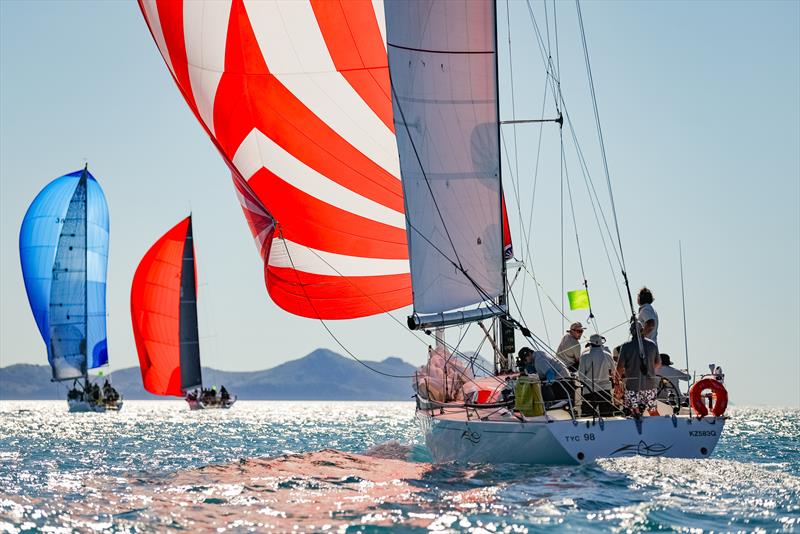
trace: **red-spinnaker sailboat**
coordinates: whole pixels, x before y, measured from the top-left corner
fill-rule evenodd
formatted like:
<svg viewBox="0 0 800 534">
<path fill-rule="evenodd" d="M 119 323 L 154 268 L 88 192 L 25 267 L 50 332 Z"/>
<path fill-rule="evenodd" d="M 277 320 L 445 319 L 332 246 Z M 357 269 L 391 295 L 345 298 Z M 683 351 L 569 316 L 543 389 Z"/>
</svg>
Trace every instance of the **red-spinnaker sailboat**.
<svg viewBox="0 0 800 534">
<path fill-rule="evenodd" d="M 222 388 L 219 395 L 215 391 L 203 389 L 200 359 L 196 300 L 197 296 L 196 271 L 192 231 L 192 220 L 190 215 L 164 234 L 145 254 L 135 272 L 131 294 L 131 307 L 132 321 L 144 388 L 155 395 L 185 397 L 191 409 L 229 408 L 237 399 Z"/>
</svg>

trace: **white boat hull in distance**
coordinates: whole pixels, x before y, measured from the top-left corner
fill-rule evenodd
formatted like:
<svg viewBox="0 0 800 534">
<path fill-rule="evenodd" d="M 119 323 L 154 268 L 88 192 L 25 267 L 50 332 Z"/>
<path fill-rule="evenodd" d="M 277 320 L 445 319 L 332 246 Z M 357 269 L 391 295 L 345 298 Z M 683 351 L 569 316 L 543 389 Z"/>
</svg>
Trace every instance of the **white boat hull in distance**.
<svg viewBox="0 0 800 534">
<path fill-rule="evenodd" d="M 190 410 L 219 409 L 228 409 L 232 407 L 237 399 L 236 395 L 231 397 L 231 398 L 225 401 L 209 402 L 204 402 L 200 400 L 186 398 L 187 403 L 189 404 Z"/>
<path fill-rule="evenodd" d="M 117 412 L 120 411 L 123 405 L 123 401 L 105 402 L 96 403 L 78 399 L 68 399 L 69 412 L 75 413 L 88 412 L 102 412 L 113 411 Z"/>
<path fill-rule="evenodd" d="M 589 463 L 601 458 L 614 458 L 635 456 L 685 458 L 706 458 L 711 455 L 717 444 L 725 423 L 725 417 L 694 417 L 687 415 L 646 416 L 639 419 L 624 417 L 610 417 L 602 419 L 581 418 L 573 420 L 562 410 L 564 416 L 528 418 L 522 421 L 510 414 L 500 421 L 495 409 L 491 420 L 481 420 L 482 414 L 472 414 L 469 420 L 463 407 L 460 412 L 436 413 L 423 409 L 417 411 L 417 419 L 424 433 L 427 446 L 435 462 L 550 464 L 564 465 Z"/>
</svg>

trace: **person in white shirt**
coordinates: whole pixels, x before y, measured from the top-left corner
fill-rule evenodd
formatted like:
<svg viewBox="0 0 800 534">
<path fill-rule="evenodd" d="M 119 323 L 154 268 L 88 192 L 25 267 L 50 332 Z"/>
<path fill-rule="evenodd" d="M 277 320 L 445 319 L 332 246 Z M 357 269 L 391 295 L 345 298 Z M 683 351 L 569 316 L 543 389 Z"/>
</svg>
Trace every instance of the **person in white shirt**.
<svg viewBox="0 0 800 534">
<path fill-rule="evenodd" d="M 673 388 L 679 405 L 685 397 L 680 388 L 679 382 L 682 380 L 688 382 L 691 376 L 686 372 L 672 367 L 672 363 L 668 354 L 660 354 L 661 362 L 661 367 L 656 370 L 656 375 L 668 380 L 672 388 L 664 387 L 659 389 L 658 398 L 663 400 L 669 398 L 669 393 Z"/>
<path fill-rule="evenodd" d="M 605 338 L 598 334 L 593 334 L 580 358 L 579 367 L 580 376 L 583 383 L 583 402 L 588 404 L 590 408 L 581 410 L 584 415 L 594 415 L 611 416 L 615 408 L 611 402 L 612 396 L 612 375 L 615 371 L 614 363 L 609 349 L 604 346 Z"/>
<path fill-rule="evenodd" d="M 574 322 L 571 326 L 562 339 L 556 351 L 556 356 L 572 371 L 577 370 L 581 352 L 580 342 L 584 329 L 580 322 Z"/>
<path fill-rule="evenodd" d="M 658 345 L 657 339 L 659 322 L 657 313 L 652 305 L 654 298 L 650 289 L 644 287 L 638 292 L 637 301 L 639 305 L 638 315 L 638 319 L 642 324 L 645 337 L 651 340 Z"/>
</svg>

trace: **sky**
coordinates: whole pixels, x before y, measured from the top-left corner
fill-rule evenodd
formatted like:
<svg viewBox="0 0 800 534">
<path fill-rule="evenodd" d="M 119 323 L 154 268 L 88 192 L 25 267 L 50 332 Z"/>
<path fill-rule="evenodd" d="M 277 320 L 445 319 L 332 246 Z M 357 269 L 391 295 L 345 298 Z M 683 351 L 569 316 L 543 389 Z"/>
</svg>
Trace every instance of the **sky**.
<svg viewBox="0 0 800 534">
<path fill-rule="evenodd" d="M 678 242 L 683 252 L 689 367 L 700 372 L 713 362 L 723 367 L 733 403 L 800 406 L 800 2 L 583 2 L 582 12 L 627 271 L 634 291 L 645 284 L 652 289 L 660 319 L 659 347 L 684 368 L 685 353 Z M 87 164 L 104 189 L 110 209 L 111 229 L 108 279 L 108 335 L 111 370 L 138 365 L 129 312 L 130 284 L 139 259 L 154 241 L 192 210 L 198 263 L 200 336 L 203 365 L 228 370 L 263 370 L 323 346 L 344 354 L 341 344 L 362 360 L 379 360 L 395 355 L 415 364 L 424 363 L 428 338 L 402 328 L 408 308 L 387 316 L 327 323 L 291 316 L 272 304 L 264 286 L 262 265 L 235 196 L 227 168 L 179 94 L 134 2 L 28 2 L 0 1 L 0 365 L 46 362 L 46 352 L 29 309 L 19 266 L 18 231 L 26 209 L 40 189 L 53 179 Z M 539 152 L 539 126 L 502 127 L 508 154 L 503 170 L 517 255 L 537 277 L 541 306 L 532 277 L 523 274 L 513 282 L 521 316 L 541 338 L 556 346 L 569 321 L 588 319 L 585 311 L 559 313 L 563 292 L 582 286 L 582 258 L 599 329 L 613 346 L 626 339 L 624 323 L 629 313 L 619 271 L 606 256 L 568 129 L 564 128 L 567 180 L 560 171 L 558 127 L 543 125 Z M 549 3 L 547 25 L 542 2 L 531 2 L 536 21 L 559 66 L 562 92 L 605 215 L 613 223 L 594 122 L 574 2 L 563 2 Z M 542 117 L 544 68 L 526 3 L 498 2 L 502 118 L 532 119 Z M 474 328 L 466 333 L 461 349 L 472 350 L 481 339 Z M 519 230 L 521 213 L 524 227 L 531 213 L 530 246 Z M 548 95 L 543 115 L 556 113 Z M 574 222 L 567 195 L 573 191 Z"/>
</svg>

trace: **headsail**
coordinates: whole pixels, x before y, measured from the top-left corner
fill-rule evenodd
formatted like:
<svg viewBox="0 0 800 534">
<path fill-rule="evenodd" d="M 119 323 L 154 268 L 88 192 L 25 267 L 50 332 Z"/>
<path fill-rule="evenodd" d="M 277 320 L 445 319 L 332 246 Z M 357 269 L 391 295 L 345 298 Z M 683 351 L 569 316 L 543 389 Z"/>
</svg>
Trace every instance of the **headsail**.
<svg viewBox="0 0 800 534">
<path fill-rule="evenodd" d="M 135 272 L 131 292 L 131 314 L 135 340 L 139 357 L 143 383 L 146 390 L 157 395 L 183 396 L 186 391 L 201 385 L 201 374 L 198 337 L 196 303 L 196 273 L 192 235 L 191 218 L 187 217 L 161 237 L 145 254 Z"/>
<path fill-rule="evenodd" d="M 371 315 L 404 306 L 411 302 L 409 269 L 402 192 L 393 124 L 381 1 L 336 1 L 164 1 L 140 0 L 141 9 L 164 59 L 189 106 L 206 129 L 230 167 L 243 209 L 263 258 L 268 291 L 277 305 L 300 316 L 341 319 Z"/>
<path fill-rule="evenodd" d="M 108 209 L 103 191 L 88 170 L 84 169 L 61 177 L 48 184 L 37 196 L 26 212 L 20 232 L 20 258 L 26 290 L 34 317 L 47 349 L 54 380 L 67 380 L 84 376 L 88 370 L 108 364 L 106 329 L 106 305 L 105 301 L 109 230 Z"/>
<path fill-rule="evenodd" d="M 421 0 L 412 2 L 386 2 L 387 44 L 391 77 L 395 124 L 406 205 L 415 313 L 438 313 L 489 301 L 504 291 L 502 222 L 501 217 L 502 192 L 500 178 L 495 12 L 493 0 L 447 1 Z"/>
</svg>

